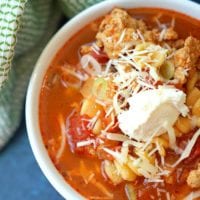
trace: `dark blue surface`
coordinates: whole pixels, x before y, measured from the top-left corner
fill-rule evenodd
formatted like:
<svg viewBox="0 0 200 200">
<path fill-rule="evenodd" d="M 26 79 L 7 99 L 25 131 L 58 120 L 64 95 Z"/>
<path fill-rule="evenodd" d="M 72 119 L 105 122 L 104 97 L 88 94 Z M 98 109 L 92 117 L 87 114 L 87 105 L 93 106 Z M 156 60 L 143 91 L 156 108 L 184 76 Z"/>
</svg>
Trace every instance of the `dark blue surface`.
<svg viewBox="0 0 200 200">
<path fill-rule="evenodd" d="M 62 200 L 62 198 L 53 188 L 44 176 L 38 166 L 36 162 L 31 149 L 29 143 L 26 131 L 24 120 L 23 120 L 22 124 L 14 137 L 8 145 L 0 154 L 0 200 Z"/>
</svg>

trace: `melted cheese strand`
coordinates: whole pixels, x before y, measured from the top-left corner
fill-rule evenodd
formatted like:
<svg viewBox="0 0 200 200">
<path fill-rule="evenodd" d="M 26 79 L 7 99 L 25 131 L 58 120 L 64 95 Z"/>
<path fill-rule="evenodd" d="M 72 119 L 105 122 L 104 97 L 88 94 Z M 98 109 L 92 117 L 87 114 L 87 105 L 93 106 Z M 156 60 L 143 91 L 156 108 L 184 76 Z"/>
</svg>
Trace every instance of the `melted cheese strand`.
<svg viewBox="0 0 200 200">
<path fill-rule="evenodd" d="M 70 117 L 71 118 L 75 112 L 75 109 L 73 109 L 71 113 L 69 115 L 66 121 L 66 126 L 63 118 L 60 114 L 59 118 L 59 122 L 61 131 L 61 144 L 57 152 L 56 157 L 56 162 L 58 162 L 64 151 L 66 143 L 66 136 L 68 129 Z"/>
</svg>

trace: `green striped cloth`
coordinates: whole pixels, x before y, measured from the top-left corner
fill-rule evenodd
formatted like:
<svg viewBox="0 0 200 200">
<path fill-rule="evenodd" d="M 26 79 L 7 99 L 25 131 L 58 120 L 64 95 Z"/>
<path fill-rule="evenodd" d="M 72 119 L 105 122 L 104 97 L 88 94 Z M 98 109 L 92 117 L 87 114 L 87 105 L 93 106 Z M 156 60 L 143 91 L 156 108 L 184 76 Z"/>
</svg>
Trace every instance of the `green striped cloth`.
<svg viewBox="0 0 200 200">
<path fill-rule="evenodd" d="M 45 45 L 57 28 L 62 14 L 71 17 L 92 4 L 102 1 L 100 0 L 22 0 L 0 0 L 0 149 L 7 143 L 17 129 L 20 123 L 24 105 L 24 99 L 26 92 L 26 90 L 31 73 L 37 59 Z"/>
</svg>

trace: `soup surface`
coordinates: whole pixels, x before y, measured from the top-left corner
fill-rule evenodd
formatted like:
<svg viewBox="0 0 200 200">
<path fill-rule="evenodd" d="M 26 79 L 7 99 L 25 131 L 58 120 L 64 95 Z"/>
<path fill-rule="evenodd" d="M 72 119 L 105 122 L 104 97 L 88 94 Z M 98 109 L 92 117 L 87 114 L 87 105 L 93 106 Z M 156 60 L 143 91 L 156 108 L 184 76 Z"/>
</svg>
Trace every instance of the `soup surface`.
<svg viewBox="0 0 200 200">
<path fill-rule="evenodd" d="M 69 184 L 87 199 L 112 199 L 119 200 L 126 199 L 130 200 L 135 199 L 190 199 L 195 198 L 200 200 L 200 141 L 199 137 L 200 117 L 200 34 L 200 25 L 199 21 L 179 13 L 167 10 L 150 8 L 142 8 L 127 10 L 115 9 L 107 15 L 87 25 L 69 40 L 57 54 L 48 69 L 41 88 L 39 114 L 40 126 L 45 146 L 53 163 Z"/>
</svg>

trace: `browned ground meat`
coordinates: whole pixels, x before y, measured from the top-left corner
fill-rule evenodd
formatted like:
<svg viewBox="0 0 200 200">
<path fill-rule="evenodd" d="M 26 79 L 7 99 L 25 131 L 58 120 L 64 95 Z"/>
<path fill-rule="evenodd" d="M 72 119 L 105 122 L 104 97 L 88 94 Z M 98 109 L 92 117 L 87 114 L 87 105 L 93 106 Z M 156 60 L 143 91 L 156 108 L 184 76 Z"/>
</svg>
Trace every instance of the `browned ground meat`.
<svg viewBox="0 0 200 200">
<path fill-rule="evenodd" d="M 110 58 L 118 57 L 117 56 L 123 47 L 124 48 L 126 44 L 127 46 L 127 42 L 133 41 L 134 43 L 133 39 L 138 40 L 137 36 L 134 39 L 134 33 L 138 33 L 136 32 L 139 31 L 143 34 L 147 29 L 146 24 L 141 20 L 137 20 L 131 17 L 126 11 L 119 9 L 115 9 L 110 13 L 112 14 L 107 15 L 100 25 L 99 30 L 96 37 L 97 39 L 97 43 L 100 47 L 104 47 L 104 50 Z M 123 41 L 120 41 L 120 37 L 121 39 Z"/>
<path fill-rule="evenodd" d="M 185 40 L 184 47 L 176 51 L 174 58 L 175 62 L 175 64 L 177 67 L 190 68 L 194 66 L 200 56 L 200 41 L 197 39 L 191 36 Z"/>
<path fill-rule="evenodd" d="M 161 31 L 157 29 L 148 30 L 146 25 L 144 21 L 135 19 L 130 16 L 126 11 L 119 9 L 114 9 L 110 14 L 105 17 L 100 26 L 96 37 L 97 39 L 97 46 L 102 47 L 107 54 L 109 58 L 114 58 L 118 57 L 120 51 L 124 48 L 128 48 L 132 47 L 137 44 L 143 40 L 147 42 L 160 43 L 158 42 L 165 41 L 175 40 L 178 38 L 178 34 L 174 31 L 173 26 Z"/>
<path fill-rule="evenodd" d="M 182 39 L 178 39 L 174 41 L 168 41 L 169 46 L 173 47 L 171 48 L 179 49 L 183 47 L 184 47 L 184 40 Z"/>
<path fill-rule="evenodd" d="M 177 33 L 173 28 L 174 27 L 169 27 L 171 28 L 167 28 L 163 36 L 163 40 L 176 40 L 178 38 L 178 34 Z"/>
<path fill-rule="evenodd" d="M 87 45 L 83 45 L 82 47 L 81 45 L 80 51 L 81 55 L 87 54 L 91 52 L 92 50 L 91 46 Z"/>
</svg>

